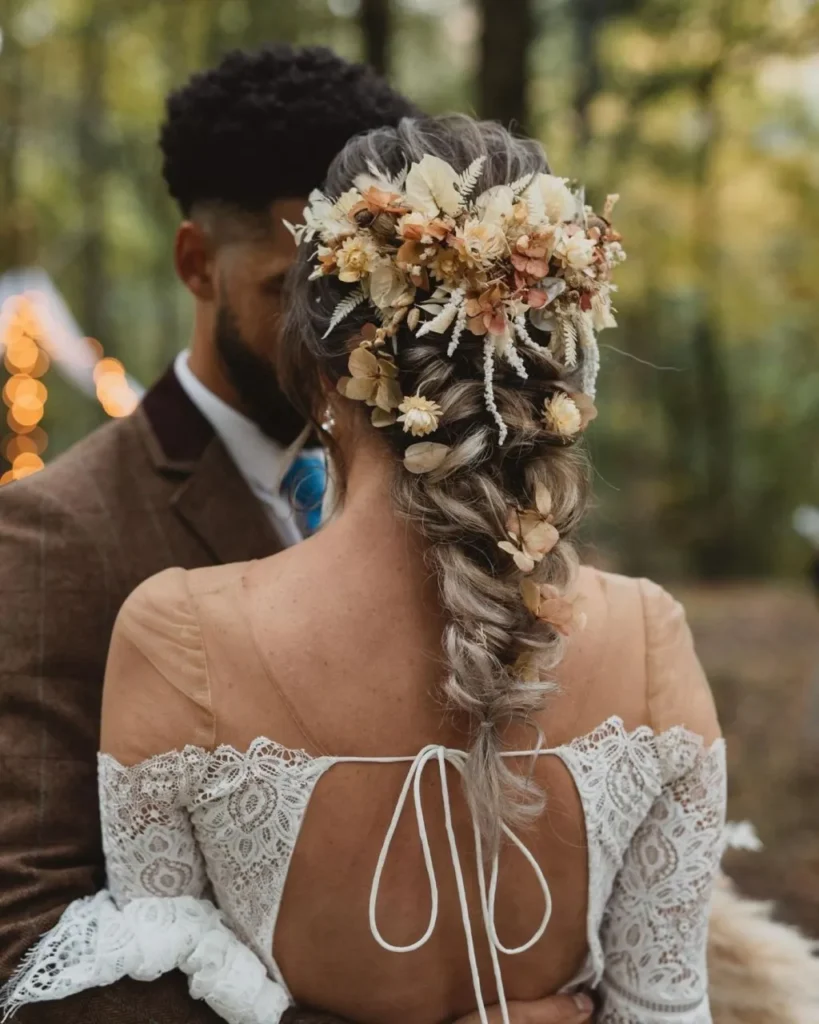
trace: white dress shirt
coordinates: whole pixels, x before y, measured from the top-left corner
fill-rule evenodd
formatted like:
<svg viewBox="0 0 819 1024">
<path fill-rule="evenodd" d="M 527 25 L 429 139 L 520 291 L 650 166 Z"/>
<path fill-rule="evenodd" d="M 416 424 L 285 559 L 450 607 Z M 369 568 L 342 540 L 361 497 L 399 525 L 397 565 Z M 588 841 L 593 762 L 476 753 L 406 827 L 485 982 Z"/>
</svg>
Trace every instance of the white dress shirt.
<svg viewBox="0 0 819 1024">
<path fill-rule="evenodd" d="M 286 448 L 262 432 L 256 424 L 223 401 L 203 384 L 190 369 L 188 350 L 182 350 L 175 360 L 174 369 L 180 385 L 193 403 L 211 425 L 253 493 L 263 505 L 283 544 L 287 547 L 300 541 L 302 536 L 289 500 L 280 493 L 281 483 L 298 452 L 298 445 Z"/>
</svg>

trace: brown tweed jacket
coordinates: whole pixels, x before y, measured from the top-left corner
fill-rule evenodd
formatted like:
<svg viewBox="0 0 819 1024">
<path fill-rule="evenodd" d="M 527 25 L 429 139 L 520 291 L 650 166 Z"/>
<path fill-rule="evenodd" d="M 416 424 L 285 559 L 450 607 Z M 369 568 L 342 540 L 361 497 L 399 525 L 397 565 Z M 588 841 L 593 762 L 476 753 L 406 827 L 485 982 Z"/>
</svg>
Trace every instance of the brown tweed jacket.
<svg viewBox="0 0 819 1024">
<path fill-rule="evenodd" d="M 268 556 L 280 546 L 271 524 L 210 427 L 168 371 L 131 417 L 106 424 L 40 473 L 0 489 L 0 977 L 4 982 L 36 937 L 53 926 L 67 903 L 104 885 L 96 786 L 96 757 L 104 666 L 115 617 L 126 597 L 142 580 L 172 565 L 190 568 Z M 213 1024 L 220 1019 L 189 997 L 180 973 L 147 985 L 129 981 L 61 1001 L 23 1008 L 16 1019 L 22 1024 Z"/>
</svg>

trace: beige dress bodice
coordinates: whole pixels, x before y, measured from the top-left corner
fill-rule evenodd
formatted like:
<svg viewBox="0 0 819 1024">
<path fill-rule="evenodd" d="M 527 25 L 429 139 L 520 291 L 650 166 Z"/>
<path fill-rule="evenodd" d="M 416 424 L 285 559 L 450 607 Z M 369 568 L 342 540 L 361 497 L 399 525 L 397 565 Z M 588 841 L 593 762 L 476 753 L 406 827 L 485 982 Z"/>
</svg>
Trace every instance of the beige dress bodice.
<svg viewBox="0 0 819 1024">
<path fill-rule="evenodd" d="M 540 717 L 545 745 L 533 756 L 534 729 L 508 736 L 509 750 L 545 791 L 548 807 L 536 826 L 502 846 L 495 884 L 476 853 L 472 818 L 457 783 L 467 739 L 462 725 L 442 713 L 433 682 L 439 670 L 423 629 L 362 612 L 352 599 L 332 618 L 287 577 L 295 565 L 276 559 L 197 571 L 169 570 L 140 587 L 123 608 L 114 634 L 106 679 L 100 769 L 102 816 L 112 905 L 121 913 L 185 898 L 222 911 L 225 949 L 238 937 L 241 952 L 216 956 L 227 977 L 250 977 L 246 953 L 254 957 L 256 1005 L 232 1002 L 213 980 L 214 923 L 209 917 L 188 930 L 209 935 L 177 962 L 226 1020 L 267 1024 L 293 999 L 366 1023 L 412 1020 L 432 1024 L 501 998 L 529 999 L 577 985 L 599 989 L 605 1024 L 709 1022 L 705 960 L 706 926 L 711 884 L 721 854 L 725 793 L 724 756 L 712 703 L 680 606 L 656 585 L 583 569 L 577 583 L 589 624 L 571 640 L 558 673 L 560 692 Z M 545 930 L 544 894 L 551 910 Z"/>
</svg>

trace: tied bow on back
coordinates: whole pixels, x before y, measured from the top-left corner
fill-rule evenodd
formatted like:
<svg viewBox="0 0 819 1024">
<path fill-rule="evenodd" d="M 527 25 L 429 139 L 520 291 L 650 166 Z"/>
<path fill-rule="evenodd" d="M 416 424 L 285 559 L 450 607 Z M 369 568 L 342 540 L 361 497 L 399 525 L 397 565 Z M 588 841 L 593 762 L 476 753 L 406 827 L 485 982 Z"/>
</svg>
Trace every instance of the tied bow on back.
<svg viewBox="0 0 819 1024">
<path fill-rule="evenodd" d="M 429 745 L 420 751 L 410 766 L 379 856 L 371 891 L 369 906 L 370 929 L 375 939 L 385 950 L 398 953 L 415 951 L 428 943 L 437 923 L 439 900 L 437 881 L 430 848 L 420 789 L 422 776 L 427 765 L 434 760 L 438 763 L 446 831 L 455 875 L 474 989 L 481 1022 L 487 1024 L 486 1006 L 483 997 L 463 874 L 453 824 L 446 769 L 448 762 L 462 775 L 467 756 L 464 752 L 439 745 Z M 393 945 L 383 938 L 376 919 L 378 895 L 384 868 L 398 824 L 409 797 L 411 787 L 419 835 L 430 888 L 431 908 L 429 923 L 423 935 L 413 943 L 405 946 Z M 516 955 L 527 951 L 539 941 L 548 926 L 552 911 L 552 900 L 547 880 L 530 850 L 506 825 L 501 826 L 503 833 L 521 852 L 532 867 L 544 897 L 544 911 L 540 925 L 528 941 L 518 947 L 506 948 L 497 937 L 494 916 L 498 877 L 498 852 L 492 857 L 488 892 L 484 866 L 482 841 L 479 827 L 473 815 L 473 828 L 477 860 L 481 913 L 488 940 L 503 1022 L 510 1024 L 498 954 Z"/>
</svg>

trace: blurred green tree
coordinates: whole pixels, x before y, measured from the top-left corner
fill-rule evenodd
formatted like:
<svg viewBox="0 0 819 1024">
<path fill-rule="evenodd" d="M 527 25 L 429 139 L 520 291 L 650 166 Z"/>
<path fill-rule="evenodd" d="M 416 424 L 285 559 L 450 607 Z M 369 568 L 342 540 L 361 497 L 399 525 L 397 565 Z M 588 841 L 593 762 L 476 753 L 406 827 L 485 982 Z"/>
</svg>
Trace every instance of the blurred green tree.
<svg viewBox="0 0 819 1024">
<path fill-rule="evenodd" d="M 616 217 L 631 256 L 621 275 L 620 330 L 605 338 L 600 418 L 590 436 L 598 474 L 598 504 L 589 532 L 599 557 L 632 572 L 721 576 L 795 570 L 804 554 L 788 527 L 792 506 L 819 495 L 819 469 L 812 441 L 819 429 L 819 373 L 814 326 L 819 316 L 819 163 L 819 92 L 815 60 L 819 37 L 819 5 L 808 0 L 377 0 L 302 0 L 298 5 L 245 0 L 0 0 L 0 270 L 36 262 L 50 273 L 86 330 L 145 383 L 151 380 L 185 341 L 189 308 L 171 270 L 171 240 L 178 216 L 163 187 L 156 136 L 166 91 L 229 48 L 279 40 L 330 45 L 352 59 L 370 59 L 429 111 L 461 109 L 527 129 L 543 139 L 556 172 L 584 179 L 596 203 L 605 188 L 623 193 Z M 51 370 L 46 417 L 53 455 L 104 418 L 100 408 L 64 384 Z"/>
</svg>

